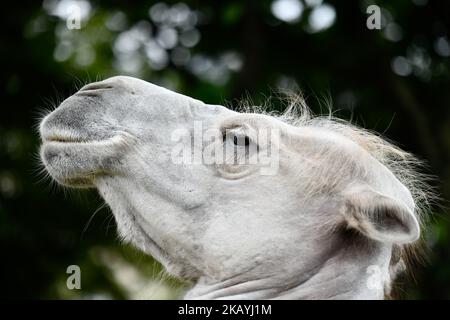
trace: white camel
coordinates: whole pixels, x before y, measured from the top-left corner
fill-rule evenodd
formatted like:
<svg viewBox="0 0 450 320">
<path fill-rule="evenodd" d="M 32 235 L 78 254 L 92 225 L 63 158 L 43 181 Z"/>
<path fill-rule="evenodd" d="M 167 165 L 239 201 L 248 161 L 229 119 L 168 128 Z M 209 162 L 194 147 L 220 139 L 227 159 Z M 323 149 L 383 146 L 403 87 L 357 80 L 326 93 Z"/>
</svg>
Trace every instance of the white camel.
<svg viewBox="0 0 450 320">
<path fill-rule="evenodd" d="M 304 106 L 298 116 L 291 111 L 281 116 L 266 114 L 232 111 L 222 106 L 211 105 L 135 78 L 120 76 L 86 85 L 43 119 L 40 128 L 42 142 L 41 157 L 47 171 L 58 183 L 71 187 L 96 188 L 111 208 L 116 220 L 120 236 L 158 260 L 170 274 L 193 281 L 194 285 L 185 295 L 187 299 L 381 299 L 390 293 L 392 281 L 404 267 L 404 256 L 420 237 L 422 206 L 426 199 L 419 176 L 413 171 L 415 158 L 377 136 L 347 123 L 326 117 L 312 117 Z M 174 162 L 174 150 L 183 140 L 202 155 L 209 146 L 230 146 L 234 153 L 223 162 Z M 258 169 L 267 165 L 259 162 L 243 164 L 235 160 L 267 151 L 268 144 L 277 156 L 277 170 L 267 174 Z M 224 133 L 205 143 L 196 143 L 193 139 L 195 128 L 200 122 L 203 132 L 211 130 Z M 278 132 L 278 136 L 263 147 L 253 133 L 269 129 Z M 175 131 L 182 139 L 173 139 Z"/>
</svg>

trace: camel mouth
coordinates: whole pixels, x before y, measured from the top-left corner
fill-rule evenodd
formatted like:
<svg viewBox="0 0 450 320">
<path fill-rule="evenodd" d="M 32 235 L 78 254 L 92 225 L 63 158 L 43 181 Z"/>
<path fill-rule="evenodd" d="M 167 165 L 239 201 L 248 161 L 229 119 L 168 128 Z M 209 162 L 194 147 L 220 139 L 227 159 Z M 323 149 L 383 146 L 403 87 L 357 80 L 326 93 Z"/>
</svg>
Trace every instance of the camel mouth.
<svg viewBox="0 0 450 320">
<path fill-rule="evenodd" d="M 43 142 L 44 143 L 48 142 L 67 143 L 85 143 L 89 141 L 76 137 L 71 137 L 56 135 L 49 135 L 51 136 L 44 137 L 42 138 Z"/>
<path fill-rule="evenodd" d="M 40 136 L 42 144 L 51 143 L 85 143 L 90 142 L 91 138 L 89 135 L 79 133 L 76 129 L 67 126 L 55 125 L 47 120 L 48 116 L 41 121 L 40 128 Z"/>
<path fill-rule="evenodd" d="M 130 144 L 129 141 L 130 137 L 124 134 L 119 134 L 106 139 L 98 140 L 86 140 L 75 136 L 57 135 L 47 135 L 42 137 L 42 143 L 40 151 L 41 160 L 47 172 L 58 182 L 63 185 L 70 187 L 94 187 L 93 183 L 96 177 L 100 175 L 114 175 L 120 166 L 121 160 Z"/>
</svg>

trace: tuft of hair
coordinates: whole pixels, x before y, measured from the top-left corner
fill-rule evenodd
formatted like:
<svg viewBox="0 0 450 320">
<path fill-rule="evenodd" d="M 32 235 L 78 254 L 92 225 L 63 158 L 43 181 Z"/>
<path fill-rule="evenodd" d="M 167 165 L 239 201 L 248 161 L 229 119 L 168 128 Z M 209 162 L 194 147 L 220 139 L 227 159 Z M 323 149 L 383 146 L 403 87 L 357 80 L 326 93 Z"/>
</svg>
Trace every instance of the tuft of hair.
<svg viewBox="0 0 450 320">
<path fill-rule="evenodd" d="M 267 100 L 262 106 L 253 106 L 247 101 L 241 102 L 238 108 L 240 112 L 255 113 L 260 113 L 272 116 L 285 123 L 299 127 L 321 127 L 346 137 L 357 143 L 376 159 L 390 170 L 408 189 L 411 193 L 415 204 L 415 214 L 419 222 L 422 231 L 420 240 L 413 244 L 401 245 L 394 245 L 390 266 L 391 279 L 395 280 L 398 274 L 405 271 L 415 280 L 413 269 L 418 264 L 424 264 L 427 260 L 427 249 L 424 237 L 430 217 L 431 207 L 437 203 L 438 198 L 437 194 L 430 184 L 434 177 L 425 173 L 428 169 L 424 161 L 420 160 L 412 154 L 401 149 L 388 139 L 383 137 L 379 133 L 365 129 L 349 121 L 334 117 L 331 97 L 326 97 L 318 101 L 328 112 L 324 115 L 315 115 L 308 106 L 302 93 L 282 92 L 282 95 L 274 98 L 280 99 L 285 106 L 284 112 L 271 111 L 271 99 Z"/>
</svg>

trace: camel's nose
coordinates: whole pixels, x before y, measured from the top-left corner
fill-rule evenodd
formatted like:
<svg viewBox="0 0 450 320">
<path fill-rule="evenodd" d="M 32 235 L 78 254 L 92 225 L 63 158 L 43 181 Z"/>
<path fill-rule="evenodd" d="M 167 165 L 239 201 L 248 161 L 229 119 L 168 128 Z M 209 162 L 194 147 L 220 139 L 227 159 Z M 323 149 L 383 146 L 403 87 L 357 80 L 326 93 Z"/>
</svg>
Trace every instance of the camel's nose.
<svg viewBox="0 0 450 320">
<path fill-rule="evenodd" d="M 102 82 L 94 82 L 96 83 L 91 83 L 84 86 L 78 91 L 81 92 L 90 92 L 94 91 L 103 90 L 114 89 L 115 85 L 109 82 L 108 83 Z"/>
<path fill-rule="evenodd" d="M 56 140 L 60 141 L 71 140 L 81 141 L 102 140 L 110 137 L 111 134 L 108 128 L 108 122 L 105 118 L 108 114 L 108 108 L 109 104 L 104 103 L 105 99 L 111 100 L 110 96 L 116 91 L 122 91 L 117 89 L 120 85 L 113 82 L 103 81 L 89 84 L 81 88 L 77 93 L 63 101 L 60 106 L 44 118 L 41 122 L 40 129 L 40 133 L 43 140 Z"/>
<path fill-rule="evenodd" d="M 80 89 L 77 93 L 77 95 L 88 95 L 92 96 L 104 94 L 111 91 L 116 90 L 120 91 L 121 90 L 127 91 L 131 93 L 135 91 L 133 84 L 127 77 L 119 76 L 115 76 L 117 77 L 112 77 L 105 80 L 87 84 Z"/>
<path fill-rule="evenodd" d="M 146 94 L 174 94 L 174 93 L 166 89 L 136 78 L 125 76 L 114 76 L 101 81 L 96 82 L 88 84 L 84 86 L 76 93 L 77 95 L 92 96 L 109 95 L 113 93 L 119 95 L 125 95 L 129 94 L 133 95 Z"/>
</svg>

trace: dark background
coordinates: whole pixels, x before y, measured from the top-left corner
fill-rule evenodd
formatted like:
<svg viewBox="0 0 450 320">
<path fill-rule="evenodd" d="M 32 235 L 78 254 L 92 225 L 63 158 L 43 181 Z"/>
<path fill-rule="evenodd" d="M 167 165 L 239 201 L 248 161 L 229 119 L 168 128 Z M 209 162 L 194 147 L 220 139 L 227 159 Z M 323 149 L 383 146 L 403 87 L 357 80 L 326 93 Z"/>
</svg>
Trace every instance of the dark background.
<svg viewBox="0 0 450 320">
<path fill-rule="evenodd" d="M 133 75 L 208 102 L 234 107 L 242 97 L 259 104 L 278 91 L 301 88 L 313 110 L 320 113 L 323 98 L 331 98 L 337 115 L 381 133 L 428 163 L 430 172 L 437 178 L 433 183 L 442 198 L 441 205 L 428 214 L 433 217 L 425 238 L 430 250 L 428 263 L 415 269 L 415 279 L 402 279 L 401 297 L 417 299 L 450 298 L 450 226 L 447 207 L 450 196 L 450 39 L 450 2 L 418 0 L 376 1 L 382 12 L 382 30 L 369 30 L 366 25 L 368 1 L 297 0 L 253 1 L 193 1 L 156 3 L 151 1 L 94 1 L 53 0 L 29 2 L 13 1 L 2 5 L 0 16 L 0 92 L 1 102 L 0 125 L 0 236 L 1 296 L 12 298 L 175 298 L 186 285 L 164 276 L 159 265 L 149 258 L 116 240 L 114 219 L 95 192 L 65 190 L 54 185 L 42 174 L 38 159 L 39 138 L 35 126 L 44 109 L 52 109 L 84 83 L 119 74 Z M 67 290 L 66 285 L 66 268 L 74 263 L 82 269 L 82 290 Z M 67 11 L 74 2 L 79 5 L 83 17 L 80 30 L 69 30 L 66 25 Z"/>
</svg>

